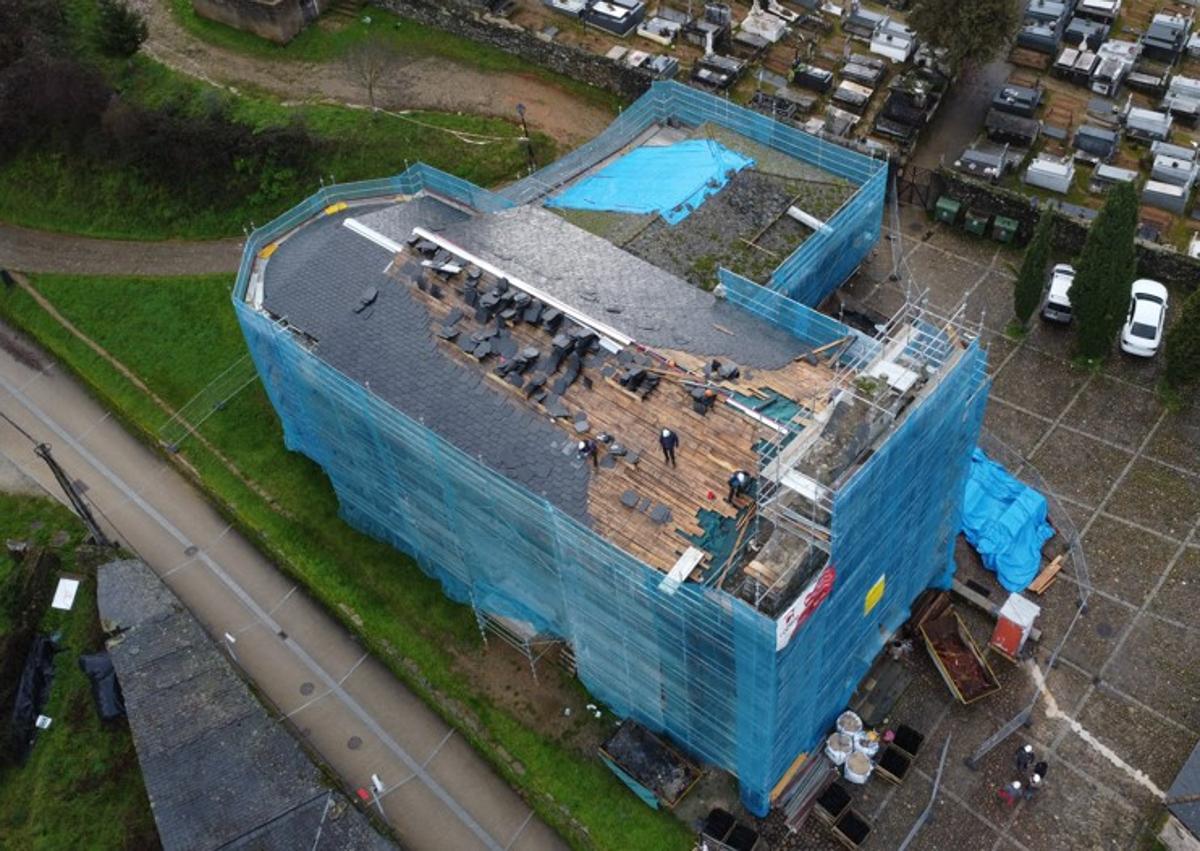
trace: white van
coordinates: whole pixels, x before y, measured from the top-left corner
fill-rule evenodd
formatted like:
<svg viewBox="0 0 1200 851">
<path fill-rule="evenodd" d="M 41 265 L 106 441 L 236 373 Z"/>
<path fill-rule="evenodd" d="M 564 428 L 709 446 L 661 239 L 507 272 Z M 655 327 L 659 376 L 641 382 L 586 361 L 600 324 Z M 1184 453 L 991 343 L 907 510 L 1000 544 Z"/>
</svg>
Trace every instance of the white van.
<svg viewBox="0 0 1200 851">
<path fill-rule="evenodd" d="M 1041 312 L 1043 319 L 1060 323 L 1069 323 L 1073 317 L 1069 297 L 1069 292 L 1075 276 L 1075 269 L 1068 264 L 1058 264 L 1053 267 L 1051 274 L 1049 291 Z"/>
</svg>

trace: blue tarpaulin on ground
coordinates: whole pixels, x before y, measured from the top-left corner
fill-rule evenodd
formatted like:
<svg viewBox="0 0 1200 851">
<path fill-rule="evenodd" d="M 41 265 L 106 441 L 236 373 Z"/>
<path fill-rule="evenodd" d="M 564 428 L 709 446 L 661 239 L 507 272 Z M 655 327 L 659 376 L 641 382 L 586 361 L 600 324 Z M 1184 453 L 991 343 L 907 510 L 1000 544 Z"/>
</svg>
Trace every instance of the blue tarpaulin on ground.
<svg viewBox="0 0 1200 851">
<path fill-rule="evenodd" d="M 549 207 L 642 214 L 659 213 L 671 225 L 678 224 L 707 198 L 721 189 L 733 174 L 754 164 L 753 160 L 710 140 L 698 139 L 662 146 L 643 146 L 633 150 L 591 175 L 584 178 L 546 202 Z"/>
<path fill-rule="evenodd" d="M 1041 494 L 1014 478 L 1000 465 L 990 460 L 982 450 L 975 448 L 964 498 L 962 521 L 963 534 L 979 554 L 984 564 L 996 573 L 1000 584 L 1010 592 L 1021 592 L 1034 579 L 1040 570 L 1042 545 L 1055 533 L 1047 521 L 1047 502 Z"/>
</svg>

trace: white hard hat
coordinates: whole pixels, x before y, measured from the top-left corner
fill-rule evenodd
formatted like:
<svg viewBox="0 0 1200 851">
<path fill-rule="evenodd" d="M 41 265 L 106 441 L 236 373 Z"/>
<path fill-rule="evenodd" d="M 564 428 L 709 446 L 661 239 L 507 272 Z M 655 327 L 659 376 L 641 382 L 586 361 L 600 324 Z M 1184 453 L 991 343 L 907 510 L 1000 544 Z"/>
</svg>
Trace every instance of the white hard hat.
<svg viewBox="0 0 1200 851">
<path fill-rule="evenodd" d="M 586 441 L 581 440 L 578 444 L 578 450 L 583 451 L 587 448 Z"/>
<path fill-rule="evenodd" d="M 1022 785 L 1020 781 L 1013 781 L 1012 785 L 1014 789 L 1020 789 Z"/>
<path fill-rule="evenodd" d="M 669 429 L 665 428 L 662 431 L 662 437 L 669 437 L 671 433 Z"/>
</svg>

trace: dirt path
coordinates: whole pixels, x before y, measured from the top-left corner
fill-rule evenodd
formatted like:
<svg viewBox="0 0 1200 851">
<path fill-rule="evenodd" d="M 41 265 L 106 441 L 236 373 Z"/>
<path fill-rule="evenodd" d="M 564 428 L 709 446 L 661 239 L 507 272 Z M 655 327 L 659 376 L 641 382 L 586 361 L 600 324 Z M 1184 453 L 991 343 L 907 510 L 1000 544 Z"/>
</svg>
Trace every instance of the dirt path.
<svg viewBox="0 0 1200 851">
<path fill-rule="evenodd" d="M 0 223 L 0 267 L 32 272 L 102 275 L 135 275 L 160 276 L 236 272 L 241 256 L 241 238 L 196 242 L 170 240 L 149 242 L 98 239 L 29 229 Z"/>
<path fill-rule="evenodd" d="M 419 109 L 492 115 L 515 120 L 517 103 L 526 104 L 528 124 L 571 148 L 599 133 L 613 118 L 605 109 L 585 103 L 557 87 L 536 77 L 510 73 L 487 73 L 444 59 L 429 57 L 404 67 L 405 86 L 386 86 L 377 92 L 377 105 L 388 110 Z M 366 102 L 364 89 L 339 62 L 318 63 L 262 59 L 208 44 L 189 33 L 173 18 L 165 0 L 134 0 L 134 5 L 145 15 L 151 35 L 142 49 L 147 54 L 181 73 L 229 88 L 252 87 L 290 101 L 329 101 L 360 107 Z"/>
</svg>

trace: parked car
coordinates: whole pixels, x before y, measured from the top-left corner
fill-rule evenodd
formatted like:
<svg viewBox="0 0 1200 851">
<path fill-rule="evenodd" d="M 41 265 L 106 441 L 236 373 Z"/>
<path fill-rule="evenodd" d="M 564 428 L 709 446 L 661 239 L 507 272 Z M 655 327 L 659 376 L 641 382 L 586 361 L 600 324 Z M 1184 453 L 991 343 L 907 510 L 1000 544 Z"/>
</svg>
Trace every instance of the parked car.
<svg viewBox="0 0 1200 851">
<path fill-rule="evenodd" d="M 1147 279 L 1138 279 L 1132 285 L 1129 311 L 1120 339 L 1121 350 L 1129 354 L 1141 357 L 1151 357 L 1156 354 L 1162 342 L 1168 299 L 1168 290 L 1160 283 Z"/>
<path fill-rule="evenodd" d="M 1075 270 L 1070 264 L 1057 264 L 1052 269 L 1048 294 L 1044 303 L 1041 314 L 1045 320 L 1061 323 L 1069 323 L 1072 319 L 1072 312 L 1069 297 L 1069 291 L 1076 275 Z"/>
</svg>

